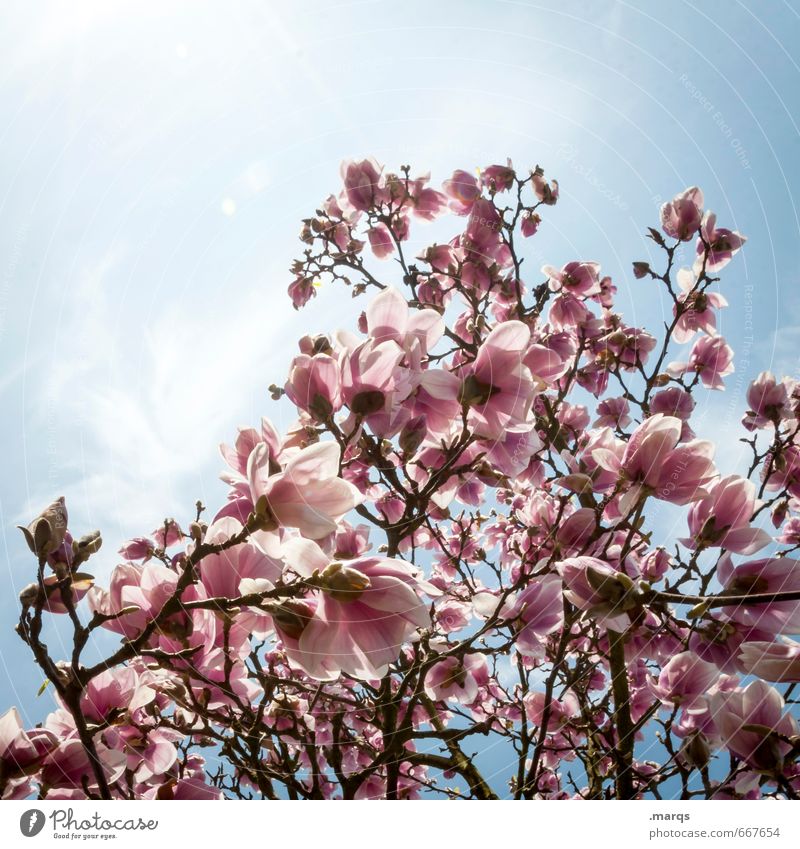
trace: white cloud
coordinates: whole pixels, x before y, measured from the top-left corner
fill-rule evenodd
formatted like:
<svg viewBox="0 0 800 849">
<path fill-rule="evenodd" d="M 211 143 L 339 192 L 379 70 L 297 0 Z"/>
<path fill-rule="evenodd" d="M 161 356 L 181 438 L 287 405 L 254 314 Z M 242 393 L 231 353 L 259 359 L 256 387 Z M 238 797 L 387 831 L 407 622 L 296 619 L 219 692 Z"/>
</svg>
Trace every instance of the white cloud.
<svg viewBox="0 0 800 849">
<path fill-rule="evenodd" d="M 105 531 L 115 547 L 122 537 L 149 531 L 166 515 L 187 516 L 197 497 L 212 506 L 221 499 L 222 490 L 216 491 L 216 475 L 223 464 L 216 451 L 217 443 L 233 438 L 236 424 L 255 423 L 268 406 L 267 386 L 284 375 L 299 322 L 287 297 L 273 297 L 268 306 L 261 285 L 226 286 L 213 300 L 192 308 L 178 298 L 167 299 L 140 332 L 126 325 L 124 341 L 119 339 L 115 282 L 121 277 L 128 251 L 119 247 L 99 259 L 79 277 L 74 299 L 77 308 L 61 322 L 60 338 L 76 340 L 74 349 L 55 363 L 41 392 L 40 409 L 58 409 L 58 443 L 70 446 L 70 474 L 63 492 L 76 515 Z M 39 486 L 28 507 L 35 510 L 54 496 Z M 214 487 L 212 502 L 203 491 Z"/>
</svg>

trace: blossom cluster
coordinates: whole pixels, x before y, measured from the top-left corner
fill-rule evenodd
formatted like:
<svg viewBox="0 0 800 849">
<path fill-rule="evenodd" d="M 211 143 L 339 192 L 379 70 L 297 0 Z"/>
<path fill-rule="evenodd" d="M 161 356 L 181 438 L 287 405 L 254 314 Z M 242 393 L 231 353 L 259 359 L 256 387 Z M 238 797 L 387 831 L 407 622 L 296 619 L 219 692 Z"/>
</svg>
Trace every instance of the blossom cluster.
<svg viewBox="0 0 800 849">
<path fill-rule="evenodd" d="M 742 436 L 753 454 L 749 470 L 717 469 L 714 444 L 692 430 L 697 392 L 722 390 L 734 367 L 734 352 L 717 330 L 726 301 L 718 277 L 746 242 L 743 235 L 718 225 L 699 188 L 690 187 L 661 208 L 661 226 L 648 234 L 664 270 L 638 260 L 624 285 L 585 257 L 543 266 L 536 280 L 522 273 L 526 239 L 543 237 L 545 209 L 558 203 L 559 185 L 539 168 L 521 174 L 510 163 L 454 173 L 438 189 L 406 167 L 392 174 L 370 159 L 342 164 L 342 188 L 302 223 L 303 255 L 293 263 L 289 296 L 300 309 L 324 286 L 347 286 L 365 305 L 353 329 L 304 336 L 274 397 L 292 405 L 297 419 L 283 434 L 266 418 L 221 447 L 229 498 L 209 516 L 200 502 L 186 522 L 167 518 L 154 532 L 125 542 L 107 582 L 97 582 L 84 565 L 101 550 L 99 532 L 73 538 L 63 498 L 22 529 L 39 571 L 22 593 L 18 632 L 52 686 L 58 705 L 41 725 L 26 730 L 15 708 L 0 717 L 0 784 L 5 798 L 413 798 L 442 795 L 454 798 L 796 798 L 800 790 L 800 739 L 791 696 L 800 666 L 800 563 L 791 556 L 800 546 L 800 384 L 762 372 L 749 386 Z M 665 334 L 630 324 L 614 305 L 621 285 L 659 291 L 672 307 Z M 69 623 L 74 651 L 64 661 L 52 658 L 41 637 L 45 623 L 59 616 Z M 454 223 L 456 235 L 409 256 L 411 228 L 436 220 Z M 98 628 L 119 636 L 119 648 L 91 665 L 82 651 Z M 659 501 L 683 509 L 681 538 L 673 540 L 659 519 Z M 485 778 L 482 755 L 501 751 L 504 766 Z"/>
</svg>

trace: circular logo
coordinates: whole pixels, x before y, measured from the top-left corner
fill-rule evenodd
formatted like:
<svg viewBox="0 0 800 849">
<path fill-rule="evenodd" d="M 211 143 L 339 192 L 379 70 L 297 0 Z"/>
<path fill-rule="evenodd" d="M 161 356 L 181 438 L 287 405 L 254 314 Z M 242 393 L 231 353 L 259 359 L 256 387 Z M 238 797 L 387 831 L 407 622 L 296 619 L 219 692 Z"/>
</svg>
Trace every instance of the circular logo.
<svg viewBox="0 0 800 849">
<path fill-rule="evenodd" d="M 23 835 L 27 837 L 33 837 L 39 834 L 42 830 L 45 824 L 46 818 L 42 811 L 35 809 L 29 809 L 22 814 L 20 818 L 20 830 Z"/>
</svg>

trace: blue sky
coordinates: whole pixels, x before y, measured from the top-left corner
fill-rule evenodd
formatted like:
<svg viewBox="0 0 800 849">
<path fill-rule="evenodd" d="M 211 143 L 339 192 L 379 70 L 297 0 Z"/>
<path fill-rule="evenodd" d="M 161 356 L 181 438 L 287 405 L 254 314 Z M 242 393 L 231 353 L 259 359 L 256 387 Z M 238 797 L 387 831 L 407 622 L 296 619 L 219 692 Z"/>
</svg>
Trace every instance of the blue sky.
<svg viewBox="0 0 800 849">
<path fill-rule="evenodd" d="M 634 324 L 659 323 L 667 308 L 654 286 L 631 279 L 630 261 L 650 257 L 642 230 L 658 221 L 658 205 L 688 185 L 699 184 L 722 223 L 747 234 L 749 243 L 724 273 L 722 290 L 730 302 L 720 327 L 738 354 L 726 393 L 699 395 L 699 431 L 720 441 L 719 467 L 733 472 L 739 459 L 736 439 L 748 381 L 765 368 L 797 375 L 800 360 L 799 281 L 800 95 L 800 6 L 777 2 L 459 2 L 133 3 L 75 2 L 7 5 L 0 40 L 4 61 L 0 79 L 0 439 L 4 448 L 0 481 L 0 549 L 7 588 L 0 605 L 0 706 L 16 701 L 33 722 L 46 712 L 24 648 L 12 631 L 18 590 L 33 577 L 33 565 L 15 526 L 64 493 L 75 530 L 102 529 L 107 545 L 92 566 L 99 577 L 109 574 L 121 540 L 156 526 L 165 515 L 187 516 L 197 497 L 213 506 L 224 497 L 216 444 L 267 412 L 280 422 L 266 386 L 282 381 L 298 335 L 352 324 L 358 308 L 340 291 L 323 290 L 309 309 L 295 314 L 285 294 L 300 222 L 337 183 L 340 159 L 371 154 L 394 169 L 405 163 L 442 181 L 452 170 L 511 160 L 522 169 L 539 164 L 561 183 L 561 198 L 530 247 L 528 269 L 575 259 L 597 259 L 619 286 L 618 306 Z M 424 225 L 413 236 L 420 247 L 427 240 Z"/>
</svg>

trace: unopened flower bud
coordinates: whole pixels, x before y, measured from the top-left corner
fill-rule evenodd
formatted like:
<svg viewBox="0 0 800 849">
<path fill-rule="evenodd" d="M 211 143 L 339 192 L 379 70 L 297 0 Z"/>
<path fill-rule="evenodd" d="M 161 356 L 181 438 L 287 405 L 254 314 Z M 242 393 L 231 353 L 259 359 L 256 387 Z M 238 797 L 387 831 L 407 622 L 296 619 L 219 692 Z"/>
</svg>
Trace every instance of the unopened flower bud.
<svg viewBox="0 0 800 849">
<path fill-rule="evenodd" d="M 309 244 L 313 243 L 314 235 L 312 228 L 310 219 L 304 219 L 300 234 L 300 239 L 305 243 Z"/>
<path fill-rule="evenodd" d="M 704 600 L 691 608 L 687 614 L 687 618 L 691 619 L 696 618 L 702 618 L 710 610 L 710 603 L 708 600 Z"/>
<path fill-rule="evenodd" d="M 642 261 L 633 262 L 633 274 L 636 279 L 641 279 L 651 273 L 649 263 Z"/>
<path fill-rule="evenodd" d="M 99 551 L 102 545 L 102 537 L 99 530 L 91 532 L 72 542 L 72 556 L 71 568 L 73 571 L 81 564 L 88 560 L 91 556 Z"/>
<path fill-rule="evenodd" d="M 204 529 L 200 522 L 195 521 L 190 523 L 189 528 L 189 535 L 191 539 L 198 543 L 201 542 L 204 534 Z"/>
<path fill-rule="evenodd" d="M 63 495 L 51 504 L 35 519 L 26 527 L 18 526 L 23 533 L 30 550 L 39 557 L 45 557 L 59 549 L 63 542 L 67 531 L 67 522 L 68 516 Z"/>
<path fill-rule="evenodd" d="M 772 523 L 775 528 L 779 528 L 785 519 L 788 512 L 788 500 L 784 500 L 775 506 L 772 511 Z"/>
<path fill-rule="evenodd" d="M 686 738 L 681 748 L 681 754 L 684 760 L 688 765 L 699 768 L 702 768 L 708 765 L 711 755 L 711 750 L 706 736 L 700 731 L 696 731 Z"/>
<path fill-rule="evenodd" d="M 35 583 L 31 583 L 24 587 L 19 594 L 19 599 L 20 603 L 25 610 L 35 605 L 39 595 L 39 586 Z"/>
</svg>

